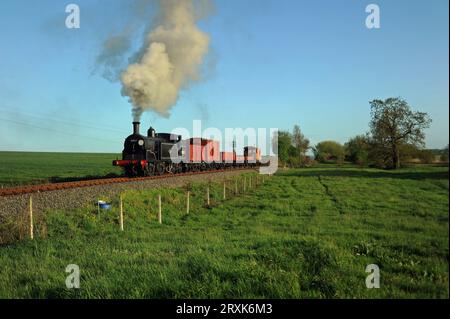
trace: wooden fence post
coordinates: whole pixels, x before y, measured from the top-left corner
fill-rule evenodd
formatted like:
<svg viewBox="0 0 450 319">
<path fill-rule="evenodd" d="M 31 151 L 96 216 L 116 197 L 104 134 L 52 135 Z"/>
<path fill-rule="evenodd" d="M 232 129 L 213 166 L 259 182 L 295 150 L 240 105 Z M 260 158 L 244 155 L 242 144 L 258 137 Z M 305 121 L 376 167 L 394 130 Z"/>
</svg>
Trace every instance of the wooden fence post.
<svg viewBox="0 0 450 319">
<path fill-rule="evenodd" d="M 224 181 L 223 184 L 223 200 L 226 200 L 226 181 Z"/>
<path fill-rule="evenodd" d="M 162 207 L 161 198 L 161 194 L 159 194 L 158 197 L 158 220 L 161 225 L 162 223 Z"/>
<path fill-rule="evenodd" d="M 124 230 L 124 226 L 123 211 L 123 199 L 121 194 L 120 196 L 120 213 L 119 217 L 120 229 L 122 231 Z"/>
<path fill-rule="evenodd" d="M 210 189 L 208 184 L 207 189 L 207 205 L 209 208 L 210 204 Z"/>
<path fill-rule="evenodd" d="M 30 239 L 34 240 L 34 233 L 33 216 L 33 209 L 32 196 L 30 196 L 29 203 L 29 219 L 30 225 L 29 229 L 30 233 Z"/>
<path fill-rule="evenodd" d="M 188 215 L 189 214 L 190 206 L 190 191 L 188 191 L 187 194 L 187 205 L 186 209 Z"/>
</svg>

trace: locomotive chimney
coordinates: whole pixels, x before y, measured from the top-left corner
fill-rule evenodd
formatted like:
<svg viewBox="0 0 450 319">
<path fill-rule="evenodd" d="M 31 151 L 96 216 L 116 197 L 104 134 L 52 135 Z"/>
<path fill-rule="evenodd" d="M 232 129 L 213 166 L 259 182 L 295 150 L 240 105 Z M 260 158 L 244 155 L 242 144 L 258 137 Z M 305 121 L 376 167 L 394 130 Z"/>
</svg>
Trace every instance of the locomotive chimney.
<svg viewBox="0 0 450 319">
<path fill-rule="evenodd" d="M 140 123 L 141 122 L 133 122 L 133 134 L 138 135 L 139 135 Z"/>
</svg>

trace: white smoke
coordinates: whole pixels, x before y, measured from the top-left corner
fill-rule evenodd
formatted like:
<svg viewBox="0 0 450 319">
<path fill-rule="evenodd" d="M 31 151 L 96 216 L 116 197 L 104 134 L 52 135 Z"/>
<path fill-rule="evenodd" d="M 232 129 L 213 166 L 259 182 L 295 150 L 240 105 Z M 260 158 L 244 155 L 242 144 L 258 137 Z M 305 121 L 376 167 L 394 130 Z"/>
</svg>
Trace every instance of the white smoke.
<svg viewBox="0 0 450 319">
<path fill-rule="evenodd" d="M 145 44 L 137 62 L 128 66 L 121 76 L 122 88 L 122 95 L 128 97 L 133 107 L 134 120 L 138 120 L 144 111 L 151 110 L 165 117 L 170 115 L 169 111 L 177 102 L 180 90 L 189 87 L 190 83 L 200 80 L 201 76 L 201 65 L 208 51 L 210 37 L 197 27 L 198 20 L 204 16 L 210 4 L 208 0 L 159 0 L 160 11 L 157 18 L 158 25 L 151 30 L 147 36 Z"/>
</svg>

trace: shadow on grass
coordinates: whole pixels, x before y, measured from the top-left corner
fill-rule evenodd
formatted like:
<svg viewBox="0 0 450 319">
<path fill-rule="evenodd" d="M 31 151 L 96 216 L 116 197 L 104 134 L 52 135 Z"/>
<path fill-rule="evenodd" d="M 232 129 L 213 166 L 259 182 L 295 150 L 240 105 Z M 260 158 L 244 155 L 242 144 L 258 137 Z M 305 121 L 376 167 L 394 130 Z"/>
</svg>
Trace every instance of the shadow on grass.
<svg viewBox="0 0 450 319">
<path fill-rule="evenodd" d="M 428 172 L 424 171 L 387 171 L 363 169 L 317 169 L 311 168 L 301 170 L 280 172 L 280 176 L 290 176 L 313 177 L 343 177 L 366 178 L 382 178 L 405 179 L 420 180 L 431 179 L 438 180 L 449 179 L 449 171 L 432 171 Z"/>
</svg>

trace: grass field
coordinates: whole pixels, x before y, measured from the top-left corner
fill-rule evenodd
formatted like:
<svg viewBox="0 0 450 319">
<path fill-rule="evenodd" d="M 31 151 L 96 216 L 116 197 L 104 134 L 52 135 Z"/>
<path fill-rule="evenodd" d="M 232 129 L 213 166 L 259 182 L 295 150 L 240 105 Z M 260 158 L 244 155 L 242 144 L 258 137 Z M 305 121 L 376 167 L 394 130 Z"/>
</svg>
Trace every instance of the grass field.
<svg viewBox="0 0 450 319">
<path fill-rule="evenodd" d="M 108 174 L 121 174 L 121 169 L 112 166 L 112 160 L 118 158 L 118 154 L 69 153 L 50 153 L 16 152 L 0 152 L 0 185 L 5 187 L 26 184 L 31 184 L 60 181 L 67 179 L 91 176 L 102 176 Z"/>
<path fill-rule="evenodd" d="M 213 208 L 204 207 L 205 185 L 190 185 L 192 194 L 190 215 L 185 215 L 185 189 L 161 189 L 163 201 L 163 225 L 158 225 L 156 215 L 156 195 L 160 190 L 129 191 L 124 194 L 125 232 L 119 232 L 117 201 L 113 199 L 113 210 L 97 215 L 95 208 L 89 207 L 70 212 L 50 212 L 37 230 L 38 238 L 0 248 L 0 297 L 79 298 L 266 298 L 448 298 L 449 273 L 448 168 L 424 167 L 390 171 L 368 169 L 328 167 L 281 171 L 258 188 L 225 201 L 221 200 L 222 187 L 216 184 L 212 190 Z M 81 272 L 81 288 L 69 290 L 65 285 L 67 264 L 78 264 Z M 375 263 L 380 267 L 380 289 L 366 289 L 366 265 Z"/>
</svg>

